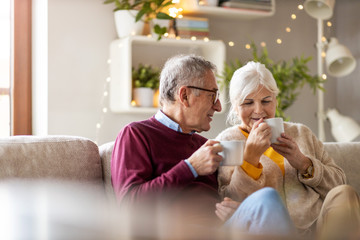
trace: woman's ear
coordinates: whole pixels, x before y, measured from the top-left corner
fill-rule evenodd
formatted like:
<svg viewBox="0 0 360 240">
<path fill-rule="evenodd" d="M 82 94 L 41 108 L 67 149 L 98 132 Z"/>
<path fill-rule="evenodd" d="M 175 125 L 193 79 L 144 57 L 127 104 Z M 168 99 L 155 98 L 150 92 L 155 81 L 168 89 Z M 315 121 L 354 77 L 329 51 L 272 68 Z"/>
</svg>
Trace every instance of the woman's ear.
<svg viewBox="0 0 360 240">
<path fill-rule="evenodd" d="M 184 105 L 185 107 L 189 107 L 189 103 L 188 99 L 189 95 L 189 89 L 185 86 L 181 86 L 183 87 L 180 87 L 178 91 L 179 93 L 179 97 L 180 103 Z"/>
</svg>

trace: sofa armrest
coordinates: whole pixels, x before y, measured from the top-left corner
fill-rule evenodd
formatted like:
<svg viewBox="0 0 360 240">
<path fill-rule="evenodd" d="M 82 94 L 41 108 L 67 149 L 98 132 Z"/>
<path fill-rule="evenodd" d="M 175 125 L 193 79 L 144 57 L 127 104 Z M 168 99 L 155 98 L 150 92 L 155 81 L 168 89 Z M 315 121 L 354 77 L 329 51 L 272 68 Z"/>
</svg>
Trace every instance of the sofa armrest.
<svg viewBox="0 0 360 240">
<path fill-rule="evenodd" d="M 95 183 L 103 186 L 102 175 L 102 169 L 101 162 L 97 145 L 90 140 L 82 137 L 64 136 L 47 136 L 43 137 L 35 136 L 12 136 L 14 137 L 0 138 L 0 179 L 4 180 L 11 178 L 25 178 L 36 179 L 47 178 L 65 180 L 75 180 L 83 182 Z"/>
</svg>

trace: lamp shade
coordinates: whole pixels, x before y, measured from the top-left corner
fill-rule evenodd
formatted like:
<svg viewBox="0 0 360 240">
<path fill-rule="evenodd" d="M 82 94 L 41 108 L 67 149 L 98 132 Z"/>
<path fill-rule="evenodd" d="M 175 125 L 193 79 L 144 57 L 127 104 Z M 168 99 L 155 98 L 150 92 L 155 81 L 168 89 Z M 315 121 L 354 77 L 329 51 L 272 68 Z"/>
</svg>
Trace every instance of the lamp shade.
<svg viewBox="0 0 360 240">
<path fill-rule="evenodd" d="M 355 69 L 356 65 L 356 61 L 354 57 L 352 55 L 348 48 L 341 44 L 339 44 L 338 40 L 335 38 L 331 38 L 331 40 L 329 44 L 328 45 L 328 49 L 326 53 L 326 63 L 327 69 L 329 74 L 336 77 L 341 77 L 349 74 Z"/>
<path fill-rule="evenodd" d="M 331 131 L 333 136 L 337 142 L 350 142 L 352 141 L 360 135 L 360 127 L 352 118 L 345 116 L 341 115 L 336 109 L 329 109 L 326 115 L 329 119 L 331 123 Z"/>
<path fill-rule="evenodd" d="M 304 4 L 305 11 L 312 17 L 318 19 L 328 19 L 332 17 L 333 13 L 333 9 L 335 2 L 335 0 L 306 0 Z"/>
</svg>

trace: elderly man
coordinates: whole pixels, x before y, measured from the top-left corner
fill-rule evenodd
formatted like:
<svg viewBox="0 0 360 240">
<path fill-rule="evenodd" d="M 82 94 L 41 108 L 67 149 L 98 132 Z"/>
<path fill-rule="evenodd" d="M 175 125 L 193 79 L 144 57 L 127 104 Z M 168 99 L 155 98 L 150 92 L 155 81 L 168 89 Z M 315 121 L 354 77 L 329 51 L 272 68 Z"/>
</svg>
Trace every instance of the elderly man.
<svg viewBox="0 0 360 240">
<path fill-rule="evenodd" d="M 160 205 L 151 201 L 161 199 L 161 207 L 175 218 L 184 219 L 189 223 L 211 227 L 225 224 L 250 233 L 274 233 L 287 234 L 292 231 L 291 221 L 275 190 L 269 188 L 261 190 L 248 197 L 249 206 L 245 200 L 241 205 L 228 198 L 220 199 L 218 194 L 217 171 L 222 158 L 218 153 L 223 150 L 218 141 L 208 140 L 195 132 L 209 131 L 214 113 L 222 110 L 219 98 L 219 92 L 215 76 L 215 65 L 201 57 L 193 55 L 179 55 L 169 59 L 164 65 L 160 78 L 160 101 L 161 109 L 153 116 L 147 120 L 131 123 L 123 128 L 117 137 L 114 147 L 111 166 L 112 182 L 118 201 L 135 204 L 150 202 L 153 209 Z"/>
</svg>

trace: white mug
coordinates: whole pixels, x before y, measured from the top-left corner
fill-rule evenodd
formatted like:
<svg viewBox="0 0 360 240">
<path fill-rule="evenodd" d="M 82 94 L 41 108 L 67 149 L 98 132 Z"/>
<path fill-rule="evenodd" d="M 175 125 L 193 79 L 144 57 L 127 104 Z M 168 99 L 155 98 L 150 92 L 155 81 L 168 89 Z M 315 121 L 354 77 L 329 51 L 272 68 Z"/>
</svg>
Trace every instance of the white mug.
<svg viewBox="0 0 360 240">
<path fill-rule="evenodd" d="M 223 157 L 223 161 L 220 164 L 220 166 L 237 166 L 242 164 L 243 162 L 243 155 L 245 143 L 245 141 L 241 140 L 234 140 L 232 141 L 220 141 L 220 145 L 223 147 L 223 151 L 218 153 Z"/>
<path fill-rule="evenodd" d="M 271 128 L 271 132 L 272 134 L 271 139 L 271 143 L 275 143 L 277 142 L 277 138 L 280 137 L 281 133 L 284 133 L 284 128 L 283 119 L 281 118 L 269 118 L 264 120 Z"/>
</svg>

